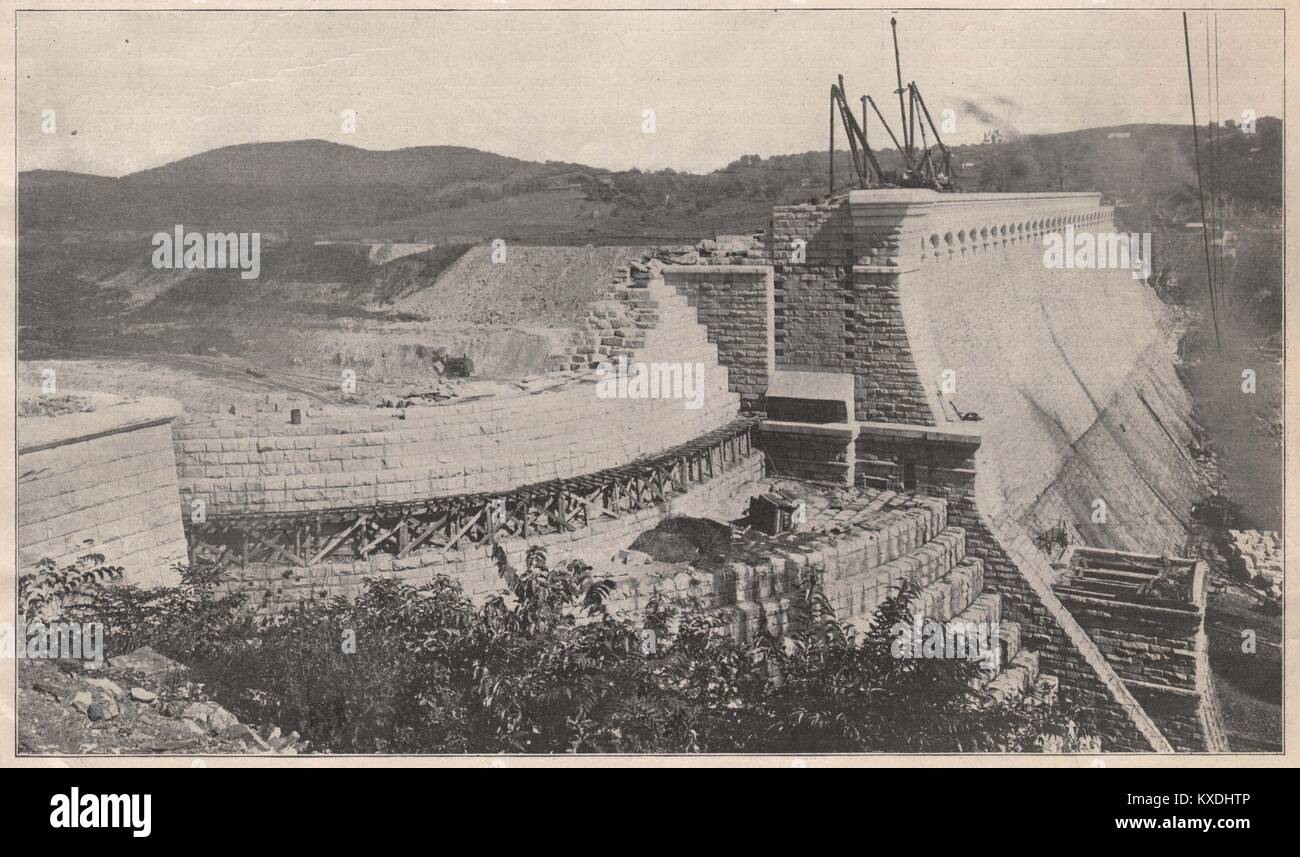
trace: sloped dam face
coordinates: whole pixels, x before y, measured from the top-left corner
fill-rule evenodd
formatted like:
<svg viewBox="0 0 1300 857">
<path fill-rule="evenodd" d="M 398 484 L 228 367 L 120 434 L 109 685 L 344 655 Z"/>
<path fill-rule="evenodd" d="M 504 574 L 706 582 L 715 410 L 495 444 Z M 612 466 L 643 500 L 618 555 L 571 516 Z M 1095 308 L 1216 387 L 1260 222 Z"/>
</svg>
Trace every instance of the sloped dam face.
<svg viewBox="0 0 1300 857">
<path fill-rule="evenodd" d="M 994 527 L 1009 526 L 1032 539 L 1056 528 L 1070 529 L 1072 539 L 1103 547 L 1157 553 L 1181 550 L 1198 488 L 1189 452 L 1191 401 L 1174 372 L 1174 335 L 1170 316 L 1133 268 L 1133 257 L 1115 253 L 1113 214 L 1095 194 L 938 194 L 927 191 L 857 191 L 838 204 L 781 208 L 774 211 L 770 247 L 775 267 L 776 369 L 852 373 L 857 420 L 866 421 L 855 447 L 857 480 L 883 479 L 962 491 L 972 477 L 981 515 Z M 908 444 L 874 423 L 932 428 Z M 950 435 L 969 440 L 970 457 L 935 439 Z M 1058 239 L 1065 246 L 1060 256 L 1047 252 Z"/>
</svg>

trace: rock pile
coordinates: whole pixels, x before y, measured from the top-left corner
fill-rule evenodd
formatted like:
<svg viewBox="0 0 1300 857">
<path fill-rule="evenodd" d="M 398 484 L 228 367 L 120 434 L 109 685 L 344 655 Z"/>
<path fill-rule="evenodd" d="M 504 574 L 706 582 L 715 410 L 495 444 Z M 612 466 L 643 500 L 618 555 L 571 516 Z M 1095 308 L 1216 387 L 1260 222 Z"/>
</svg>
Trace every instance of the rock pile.
<svg viewBox="0 0 1300 857">
<path fill-rule="evenodd" d="M 105 669 L 88 670 L 79 662 L 33 659 L 20 661 L 18 689 L 19 752 L 66 754 L 127 754 L 164 753 L 194 755 L 232 754 L 293 755 L 308 749 L 296 731 L 286 735 L 277 727 L 256 728 L 241 722 L 234 714 L 206 696 L 203 685 L 190 681 L 188 669 L 145 646 L 133 652 L 109 660 Z"/>
<path fill-rule="evenodd" d="M 629 265 L 629 277 L 635 284 L 642 285 L 656 274 L 658 269 L 666 265 L 695 265 L 766 264 L 766 256 L 762 234 L 748 236 L 739 235 L 720 236 L 716 239 L 704 239 L 693 245 L 660 246 L 651 248 Z"/>
<path fill-rule="evenodd" d="M 1275 597 L 1280 599 L 1283 576 L 1281 545 L 1279 534 L 1274 531 L 1248 530 L 1229 530 L 1229 540 L 1230 564 L 1234 572 Z"/>
</svg>

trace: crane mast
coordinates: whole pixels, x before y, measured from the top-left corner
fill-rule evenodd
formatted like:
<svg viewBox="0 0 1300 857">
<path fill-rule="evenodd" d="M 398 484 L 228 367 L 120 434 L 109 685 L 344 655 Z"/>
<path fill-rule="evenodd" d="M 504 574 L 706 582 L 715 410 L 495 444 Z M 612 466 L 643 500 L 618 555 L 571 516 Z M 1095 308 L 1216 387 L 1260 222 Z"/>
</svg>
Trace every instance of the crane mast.
<svg viewBox="0 0 1300 857">
<path fill-rule="evenodd" d="M 850 106 L 841 74 L 831 88 L 830 144 L 830 193 L 835 194 L 834 166 L 835 124 L 838 117 L 848 139 L 857 188 L 864 189 L 879 187 L 927 188 L 944 192 L 953 191 L 953 172 L 950 152 L 944 143 L 916 82 L 903 83 L 896 18 L 890 18 L 894 52 L 901 142 L 870 94 L 862 96 L 862 123 L 858 122 Z M 901 156 L 903 167 L 897 174 L 885 174 L 868 143 L 865 130 L 869 105 Z M 917 145 L 918 129 L 921 146 Z"/>
</svg>

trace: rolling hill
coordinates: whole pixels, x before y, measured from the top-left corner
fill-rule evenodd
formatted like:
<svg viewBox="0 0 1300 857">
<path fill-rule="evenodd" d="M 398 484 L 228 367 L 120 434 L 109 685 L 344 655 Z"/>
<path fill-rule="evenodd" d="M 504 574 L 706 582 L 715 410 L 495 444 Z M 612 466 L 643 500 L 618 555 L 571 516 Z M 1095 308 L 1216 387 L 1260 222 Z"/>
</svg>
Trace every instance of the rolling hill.
<svg viewBox="0 0 1300 857">
<path fill-rule="evenodd" d="M 42 169 L 19 174 L 19 292 L 20 350 L 25 354 L 104 349 L 122 338 L 114 333 L 129 322 L 139 343 L 144 325 L 185 323 L 188 337 L 209 329 L 217 337 L 225 319 L 281 307 L 299 316 L 371 318 L 376 309 L 426 288 L 470 246 L 501 238 L 516 244 L 635 246 L 681 243 L 720 233 L 748 233 L 765 228 L 772 205 L 817 200 L 826 194 L 826 153 L 818 152 L 762 157 L 749 154 L 709 174 L 605 170 L 564 162 L 535 163 L 461 147 L 431 146 L 379 152 L 317 140 L 227 146 L 119 178 Z M 960 191 L 1099 191 L 1119 207 L 1125 228 L 1178 231 L 1199 218 L 1190 128 L 1172 125 L 1132 125 L 1017 138 L 1004 143 L 953 147 Z M 1202 159 L 1222 176 L 1230 223 L 1268 242 L 1281 207 L 1282 129 L 1280 120 L 1263 117 L 1252 135 L 1229 124 L 1202 135 Z M 180 224 L 188 230 L 261 232 L 265 265 L 255 288 L 223 272 L 154 271 L 149 264 L 150 236 Z M 428 249 L 375 264 L 374 252 L 392 253 L 391 243 Z M 1236 285 L 1250 295 L 1269 287 L 1269 277 L 1247 277 Z M 851 172 L 847 152 L 837 152 L 838 189 L 845 188 Z M 1273 290 L 1264 316 L 1280 318 L 1280 289 Z M 879 153 L 886 170 L 898 167 L 898 154 Z"/>
<path fill-rule="evenodd" d="M 317 140 L 227 146 L 119 178 L 43 170 L 23 172 L 19 178 L 20 229 L 87 232 L 101 237 L 152 233 L 179 223 L 198 230 L 258 231 L 275 237 L 429 242 L 483 241 L 498 237 L 536 243 L 637 243 L 761 229 L 771 205 L 810 200 L 826 193 L 826 154 L 817 152 L 767 157 L 747 155 L 712 173 L 611 171 L 564 162 L 529 162 L 462 147 L 432 146 L 378 152 Z M 1196 201 L 1190 129 L 1176 125 L 1132 125 L 1017 138 L 1005 143 L 953 147 L 960 191 L 1090 190 L 1183 217 Z M 1215 131 L 1214 147 L 1202 132 L 1202 154 L 1208 170 L 1215 147 L 1227 197 L 1254 209 L 1281 206 L 1281 121 L 1266 116 L 1251 135 L 1228 123 Z M 851 173 L 847 152 L 838 152 L 836 171 L 840 190 Z M 886 171 L 898 167 L 898 155 L 891 150 L 879 154 Z"/>
</svg>

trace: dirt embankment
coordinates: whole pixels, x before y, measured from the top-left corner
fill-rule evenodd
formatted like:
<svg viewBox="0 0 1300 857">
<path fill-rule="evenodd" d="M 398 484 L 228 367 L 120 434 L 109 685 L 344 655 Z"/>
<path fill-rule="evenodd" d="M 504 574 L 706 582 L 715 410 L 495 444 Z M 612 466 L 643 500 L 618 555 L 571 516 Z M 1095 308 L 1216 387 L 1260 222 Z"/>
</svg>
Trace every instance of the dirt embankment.
<svg viewBox="0 0 1300 857">
<path fill-rule="evenodd" d="M 365 242 L 268 241 L 264 246 L 260 277 L 244 281 L 236 271 L 155 271 L 148 262 L 147 242 L 86 240 L 59 265 L 47 264 L 60 247 L 29 245 L 20 295 L 22 353 L 26 374 L 59 364 L 61 389 L 97 389 L 127 395 L 170 395 L 194 411 L 222 410 L 273 394 L 340 401 L 346 372 L 352 375 L 358 400 L 382 399 L 407 386 L 422 387 L 441 382 L 443 357 L 470 357 L 475 378 L 511 381 L 546 371 L 548 355 L 565 343 L 590 301 L 610 286 L 618 270 L 642 254 L 641 248 L 435 245 L 388 245 Z"/>
<path fill-rule="evenodd" d="M 421 314 L 444 323 L 530 325 L 546 326 L 567 325 L 580 319 L 587 305 L 612 283 L 616 270 L 641 257 L 645 247 L 550 247 L 504 244 L 496 246 L 482 245 L 470 249 L 445 271 L 435 283 L 395 303 L 398 310 Z"/>
<path fill-rule="evenodd" d="M 545 371 L 548 355 L 564 343 L 591 301 L 611 284 L 618 269 L 642 254 L 642 248 L 490 246 L 284 241 L 265 242 L 259 278 L 244 281 L 235 270 L 154 270 L 149 263 L 148 242 L 86 238 L 68 250 L 55 244 L 27 243 L 19 301 L 22 355 L 28 368 L 94 359 L 96 380 L 115 393 L 177 396 L 193 410 L 208 410 L 214 400 L 223 410 L 250 394 L 309 392 L 308 397 L 338 400 L 346 371 L 355 377 L 357 397 L 393 395 L 395 386 L 436 384 L 447 356 L 469 356 L 475 377 L 510 381 Z M 188 394 L 184 377 L 194 377 L 196 389 Z"/>
</svg>

